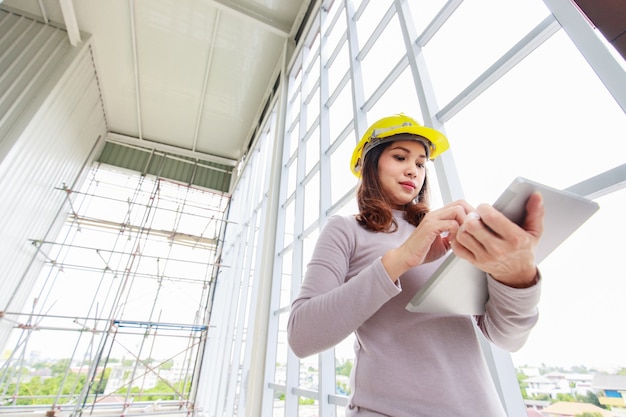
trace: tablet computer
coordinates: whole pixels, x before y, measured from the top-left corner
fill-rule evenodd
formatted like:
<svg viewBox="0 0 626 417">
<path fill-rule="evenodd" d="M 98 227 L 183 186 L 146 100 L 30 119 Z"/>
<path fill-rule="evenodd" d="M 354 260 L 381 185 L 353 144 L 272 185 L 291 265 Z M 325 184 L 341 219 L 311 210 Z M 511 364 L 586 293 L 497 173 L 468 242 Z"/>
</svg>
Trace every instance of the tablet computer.
<svg viewBox="0 0 626 417">
<path fill-rule="evenodd" d="M 599 209 L 598 203 L 568 191 L 556 189 L 518 176 L 507 188 L 492 206 L 518 225 L 522 224 L 525 217 L 525 205 L 532 192 L 538 191 L 542 193 L 545 209 L 543 234 L 536 249 L 535 254 L 537 265 L 543 260 Z M 405 308 L 410 311 L 430 313 L 472 315 L 479 315 L 484 313 L 488 295 L 486 274 L 468 262 L 451 253 L 419 291 L 414 296 Z"/>
</svg>

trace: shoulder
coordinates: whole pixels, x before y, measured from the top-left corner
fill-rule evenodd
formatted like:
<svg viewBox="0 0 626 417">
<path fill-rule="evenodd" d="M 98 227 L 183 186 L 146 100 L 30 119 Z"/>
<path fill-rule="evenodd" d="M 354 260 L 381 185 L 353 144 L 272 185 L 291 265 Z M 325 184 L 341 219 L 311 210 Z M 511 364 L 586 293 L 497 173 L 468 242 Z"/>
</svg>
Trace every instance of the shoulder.
<svg viewBox="0 0 626 417">
<path fill-rule="evenodd" d="M 325 239 L 329 239 L 335 241 L 354 242 L 357 236 L 365 230 L 358 222 L 354 215 L 333 215 L 328 218 L 321 232 L 320 238 Z"/>
<path fill-rule="evenodd" d="M 341 225 L 348 226 L 355 225 L 359 225 L 356 219 L 356 215 L 341 215 L 335 214 L 328 217 L 326 225 L 328 226 L 331 225 L 335 226 Z"/>
<path fill-rule="evenodd" d="M 353 233 L 359 230 L 366 230 L 358 222 L 355 215 L 333 215 L 328 218 L 323 230 L 331 231 L 335 231 L 340 232 L 340 231 Z"/>
</svg>

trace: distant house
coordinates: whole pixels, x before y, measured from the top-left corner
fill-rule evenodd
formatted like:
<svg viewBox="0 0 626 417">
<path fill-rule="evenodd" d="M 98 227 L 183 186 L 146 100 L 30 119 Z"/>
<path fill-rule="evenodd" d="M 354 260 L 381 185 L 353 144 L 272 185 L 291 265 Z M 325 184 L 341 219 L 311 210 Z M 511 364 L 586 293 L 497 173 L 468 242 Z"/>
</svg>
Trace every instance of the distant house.
<svg viewBox="0 0 626 417">
<path fill-rule="evenodd" d="M 596 374 L 595 373 L 592 384 L 592 388 L 598 392 L 598 397 L 601 404 L 609 406 L 620 415 L 626 415 L 626 376 L 622 375 Z"/>
<path fill-rule="evenodd" d="M 593 404 L 588 403 L 568 402 L 557 402 L 545 408 L 540 412 L 546 417 L 574 417 L 578 415 L 582 415 L 584 413 L 598 413 L 605 417 L 615 417 L 616 415 L 610 411 L 601 408 Z"/>
<path fill-rule="evenodd" d="M 529 396 L 540 395 L 547 395 L 552 396 L 553 392 L 558 389 L 558 382 L 548 378 L 544 376 L 538 376 L 534 377 L 528 378 L 524 381 L 527 384 L 526 391 Z"/>
<path fill-rule="evenodd" d="M 582 374 L 570 373 L 552 372 L 547 374 L 530 377 L 523 381 L 527 384 L 526 391 L 529 396 L 540 395 L 548 395 L 555 400 L 559 394 L 586 395 L 593 391 L 592 382 L 593 378 L 593 374 Z"/>
<path fill-rule="evenodd" d="M 544 415 L 539 411 L 535 409 L 531 408 L 527 408 L 527 417 L 544 417 Z"/>
</svg>

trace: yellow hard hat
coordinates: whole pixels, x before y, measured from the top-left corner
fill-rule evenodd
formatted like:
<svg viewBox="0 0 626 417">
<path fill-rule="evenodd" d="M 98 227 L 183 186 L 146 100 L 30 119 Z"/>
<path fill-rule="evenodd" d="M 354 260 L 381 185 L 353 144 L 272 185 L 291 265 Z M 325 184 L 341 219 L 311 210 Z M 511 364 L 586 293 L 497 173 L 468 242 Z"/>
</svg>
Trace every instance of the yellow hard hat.
<svg viewBox="0 0 626 417">
<path fill-rule="evenodd" d="M 354 150 L 352 155 L 350 168 L 353 174 L 360 179 L 363 160 L 367 152 L 379 144 L 397 140 L 406 140 L 412 138 L 406 134 L 418 136 L 414 139 L 423 143 L 425 138 L 428 143 L 427 151 L 429 159 L 433 160 L 450 147 L 447 138 L 440 132 L 434 129 L 423 126 L 413 119 L 402 113 L 383 118 L 377 121 L 370 126 L 361 139 Z M 391 138 L 396 135 L 402 135 L 397 138 Z M 382 140 L 386 138 L 390 138 L 389 140 Z"/>
</svg>

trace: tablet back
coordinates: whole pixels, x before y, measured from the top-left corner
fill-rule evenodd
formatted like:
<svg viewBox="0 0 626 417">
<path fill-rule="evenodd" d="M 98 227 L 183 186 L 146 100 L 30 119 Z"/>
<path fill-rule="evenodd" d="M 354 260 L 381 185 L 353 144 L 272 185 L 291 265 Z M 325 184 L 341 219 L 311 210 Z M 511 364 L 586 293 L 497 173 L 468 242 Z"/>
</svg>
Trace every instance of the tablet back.
<svg viewBox="0 0 626 417">
<path fill-rule="evenodd" d="M 564 190 L 559 190 L 518 176 L 509 186 L 493 205 L 508 218 L 518 224 L 524 220 L 526 203 L 530 195 L 535 191 L 540 191 L 543 197 L 545 210 L 544 223 L 544 231 L 536 250 L 536 262 L 540 263 L 589 218 L 599 209 L 598 203 Z M 431 277 L 406 306 L 407 310 L 414 312 L 449 314 L 478 315 L 483 313 L 488 296 L 486 274 L 466 261 L 451 253 Z"/>
</svg>

